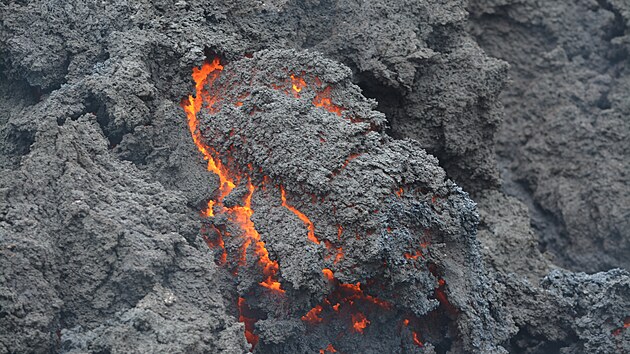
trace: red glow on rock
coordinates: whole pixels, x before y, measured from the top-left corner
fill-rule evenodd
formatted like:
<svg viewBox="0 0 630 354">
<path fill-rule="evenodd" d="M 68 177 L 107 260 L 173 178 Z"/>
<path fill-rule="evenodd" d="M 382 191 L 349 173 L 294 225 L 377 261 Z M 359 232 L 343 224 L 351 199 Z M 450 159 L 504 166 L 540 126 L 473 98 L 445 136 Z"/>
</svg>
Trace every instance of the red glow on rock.
<svg viewBox="0 0 630 354">
<path fill-rule="evenodd" d="M 318 92 L 312 102 L 316 107 L 320 107 L 325 109 L 330 112 L 337 114 L 338 116 L 342 116 L 341 115 L 343 108 L 339 106 L 332 103 L 331 94 L 332 87 L 328 86 L 323 90 Z"/>
<path fill-rule="evenodd" d="M 369 325 L 370 321 L 366 318 L 364 314 L 360 312 L 359 312 L 355 314 L 352 314 L 352 326 L 355 331 L 359 333 L 363 333 L 363 330 Z"/>
<path fill-rule="evenodd" d="M 329 269 L 326 268 L 322 270 L 322 271 L 325 277 L 330 281 L 334 281 L 335 278 L 334 277 L 333 272 Z"/>
<path fill-rule="evenodd" d="M 303 88 L 305 88 L 307 84 L 306 83 L 301 77 L 297 77 L 293 75 L 290 75 L 291 79 L 292 89 L 293 93 L 296 98 L 299 97 L 299 93 L 301 92 Z"/>
<path fill-rule="evenodd" d="M 305 315 L 301 317 L 302 320 L 308 323 L 312 324 L 316 324 L 321 322 L 324 320 L 318 315 L 323 311 L 323 307 L 320 305 L 318 305 L 312 309 Z"/>
<path fill-rule="evenodd" d="M 282 205 L 293 213 L 307 226 L 308 232 L 307 236 L 310 241 L 318 244 L 320 243 L 319 239 L 315 235 L 315 229 L 314 225 L 308 217 L 300 211 L 294 207 L 288 204 L 286 197 L 286 192 L 284 187 L 280 186 Z"/>
<path fill-rule="evenodd" d="M 238 300 L 239 318 L 239 322 L 244 323 L 245 327 L 245 335 L 247 342 L 251 344 L 253 350 L 258 343 L 259 339 L 258 335 L 254 334 L 254 326 L 257 319 L 246 317 L 250 310 L 246 303 L 245 299 L 240 296 Z"/>
<path fill-rule="evenodd" d="M 420 340 L 417 332 L 412 332 L 413 336 L 413 338 L 414 344 L 415 344 L 420 347 L 423 347 L 423 343 Z"/>
<path fill-rule="evenodd" d="M 335 353 L 338 351 L 332 346 L 334 345 L 330 344 L 324 349 L 320 349 L 320 354 L 331 353 Z"/>
</svg>

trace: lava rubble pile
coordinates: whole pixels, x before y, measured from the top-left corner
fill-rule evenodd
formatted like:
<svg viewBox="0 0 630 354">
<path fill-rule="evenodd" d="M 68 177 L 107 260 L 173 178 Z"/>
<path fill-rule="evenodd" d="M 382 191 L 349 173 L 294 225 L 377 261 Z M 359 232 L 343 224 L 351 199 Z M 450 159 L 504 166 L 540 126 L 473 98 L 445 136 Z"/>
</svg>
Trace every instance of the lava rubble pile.
<svg viewBox="0 0 630 354">
<path fill-rule="evenodd" d="M 198 90 L 183 103 L 193 139 L 221 186 L 202 213 L 209 218 L 203 225 L 208 244 L 217 249 L 216 262 L 226 265 L 237 281 L 236 296 L 249 343 L 265 352 L 312 352 L 329 347 L 342 352 L 376 350 L 387 352 L 400 346 L 413 353 L 411 346 L 443 347 L 445 342 L 462 341 L 456 345 L 471 350 L 493 351 L 492 341 L 485 338 L 493 323 L 486 300 L 475 295 L 489 290 L 474 232 L 479 218 L 468 195 L 447 178 L 437 162 L 410 140 L 395 141 L 382 132 L 385 119 L 350 81 L 350 70 L 311 52 L 269 51 L 223 65 L 217 57 L 192 72 Z"/>
<path fill-rule="evenodd" d="M 630 7 L 626 1 L 434 0 L 266 0 L 106 1 L 102 2 L 31 0 L 0 3 L 0 353 L 562 353 L 630 353 L 630 295 L 628 213 L 628 115 Z"/>
</svg>

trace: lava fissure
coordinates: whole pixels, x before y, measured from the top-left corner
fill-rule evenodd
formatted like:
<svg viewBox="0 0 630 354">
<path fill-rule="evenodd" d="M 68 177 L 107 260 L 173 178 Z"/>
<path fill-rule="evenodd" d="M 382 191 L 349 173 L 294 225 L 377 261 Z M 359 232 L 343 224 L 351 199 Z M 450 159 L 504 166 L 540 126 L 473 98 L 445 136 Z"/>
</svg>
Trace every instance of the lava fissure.
<svg viewBox="0 0 630 354">
<path fill-rule="evenodd" d="M 245 266 L 247 249 L 253 245 L 255 253 L 258 257 L 258 263 L 262 269 L 263 280 L 258 284 L 274 292 L 285 293 L 278 279 L 279 264 L 269 258 L 269 254 L 251 218 L 253 214 L 251 202 L 255 187 L 247 176 L 247 194 L 244 199 L 243 205 L 237 205 L 230 207 L 224 205 L 223 201 L 245 178 L 227 168 L 218 157 L 219 155 L 215 150 L 203 142 L 197 115 L 200 111 L 204 102 L 211 113 L 216 112 L 214 106 L 218 101 L 217 96 L 211 96 L 204 86 L 211 86 L 224 68 L 217 57 L 212 62 L 206 62 L 199 68 L 193 68 L 192 77 L 195 83 L 195 96 L 190 95 L 187 102 L 182 104 L 187 116 L 188 126 L 194 143 L 207 162 L 207 169 L 219 177 L 219 188 L 217 198 L 208 202 L 207 208 L 201 214 L 213 218 L 216 209 L 240 227 L 244 241 L 239 266 Z M 239 315 L 239 321 L 245 324 L 245 332 L 246 338 L 253 348 L 257 345 L 259 338 L 254 333 L 255 318 L 246 317 L 244 313 L 248 311 L 244 298 L 239 297 L 238 301 Z M 221 263 L 226 263 L 228 255 L 223 238 L 223 233 L 213 226 L 214 230 L 218 236 L 216 241 L 209 241 L 208 244 L 213 247 L 218 247 L 222 248 Z"/>
<path fill-rule="evenodd" d="M 222 88 L 215 89 L 214 84 L 224 68 L 219 59 L 215 58 L 198 68 L 194 68 L 192 76 L 195 83 L 195 96 L 191 95 L 182 104 L 187 116 L 189 128 L 193 141 L 207 162 L 207 169 L 218 177 L 219 185 L 216 197 L 208 201 L 205 209 L 201 211 L 201 215 L 211 220 L 222 215 L 239 228 L 238 232 L 224 225 L 218 227 L 210 223 L 211 236 L 204 236 L 209 247 L 222 249 L 217 264 L 227 264 L 229 257 L 234 265 L 233 275 L 237 275 L 239 267 L 249 266 L 248 255 L 255 254 L 262 279 L 258 284 L 272 293 L 284 296 L 286 292 L 279 280 L 280 272 L 279 262 L 272 259 L 252 219 L 253 213 L 252 200 L 257 188 L 265 191 L 273 182 L 260 167 L 258 173 L 263 177 L 259 187 L 252 183 L 253 167 L 250 163 L 244 171 L 237 165 L 234 155 L 235 144 L 231 141 L 222 162 L 219 152 L 205 143 L 199 128 L 198 114 L 204 105 L 212 116 L 222 109 Z M 393 303 L 365 293 L 365 286 L 373 286 L 373 282 L 344 283 L 338 280 L 331 269 L 325 268 L 321 270 L 331 289 L 320 303 L 311 309 L 300 318 L 312 327 L 333 319 L 347 321 L 347 331 L 362 335 L 374 321 L 370 317 L 380 311 L 393 311 Z M 344 248 L 335 244 L 341 244 L 344 227 L 337 224 L 337 239 L 335 243 L 326 239 L 321 240 L 317 236 L 314 222 L 293 204 L 289 203 L 287 191 L 283 185 L 277 185 L 281 200 L 280 205 L 295 215 L 306 227 L 308 240 L 317 245 L 323 244 L 328 251 L 323 260 L 329 260 L 334 256 L 333 264 L 338 265 L 344 256 Z M 259 341 L 254 326 L 259 319 L 247 305 L 245 296 L 238 296 L 239 321 L 245 323 L 245 335 L 253 350 Z M 331 85 L 321 89 L 322 81 L 315 77 L 315 96 L 311 102 L 313 106 L 322 108 L 341 117 L 344 108 L 333 103 Z M 300 75 L 290 74 L 284 85 L 268 84 L 272 88 L 300 100 L 307 86 L 303 71 Z M 445 293 L 445 281 L 432 271 L 439 281 L 439 285 L 435 290 L 435 296 L 449 313 L 456 314 L 457 310 L 449 303 Z M 423 242 L 420 250 L 402 254 L 401 258 L 414 261 L 425 257 L 424 251 L 429 243 Z M 352 152 L 332 175 L 336 176 L 349 165 L 351 161 L 362 155 Z M 239 202 L 223 203 L 235 189 L 244 194 Z M 226 248 L 225 239 L 235 237 L 239 239 L 237 251 L 232 244 L 230 253 Z M 239 94 L 234 103 L 237 108 L 243 106 L 243 100 L 249 96 L 249 92 Z M 412 342 L 423 347 L 418 331 L 412 330 Z M 401 186 L 391 192 L 402 199 L 405 191 Z M 227 134 L 231 137 L 236 137 L 238 133 L 233 127 Z M 324 351 L 336 352 L 331 343 Z M 362 240 L 357 229 L 355 239 Z M 313 194 L 313 203 L 318 203 L 318 198 Z M 246 143 L 245 136 L 239 136 L 242 142 Z M 250 115 L 255 114 L 258 110 L 254 108 Z M 409 326 L 409 320 L 405 320 L 405 326 Z M 332 212 L 337 212 L 333 205 Z M 379 213 L 378 209 L 371 213 Z M 367 236 L 372 233 L 368 229 Z"/>
</svg>

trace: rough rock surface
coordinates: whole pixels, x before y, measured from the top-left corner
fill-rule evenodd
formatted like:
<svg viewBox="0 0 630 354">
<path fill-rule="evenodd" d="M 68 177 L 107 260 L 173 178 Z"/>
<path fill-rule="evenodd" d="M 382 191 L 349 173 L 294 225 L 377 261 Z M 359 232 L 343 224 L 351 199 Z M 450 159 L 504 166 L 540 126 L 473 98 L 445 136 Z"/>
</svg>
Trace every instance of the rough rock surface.
<svg viewBox="0 0 630 354">
<path fill-rule="evenodd" d="M 399 255 L 406 245 L 384 237 L 380 219 L 356 211 L 340 217 L 359 230 L 375 229 L 374 238 L 343 239 L 346 254 L 335 270 L 338 281 L 355 282 L 371 276 L 404 287 L 411 277 L 420 293 L 396 300 L 393 289 L 373 287 L 370 294 L 385 297 L 399 310 L 379 313 L 364 334 L 336 338 L 345 353 L 373 344 L 363 352 L 382 352 L 395 344 L 400 353 L 491 352 L 628 352 L 628 273 L 618 270 L 589 275 L 558 270 L 538 252 L 536 235 L 564 268 L 593 271 L 628 265 L 628 193 L 626 73 L 628 8 L 624 0 L 563 2 L 515 1 L 471 2 L 473 36 L 467 34 L 465 1 L 364 1 L 331 0 L 86 2 L 37 0 L 0 2 L 0 353 L 247 352 L 246 327 L 236 302 L 259 273 L 239 272 L 240 284 L 203 241 L 208 220 L 198 216 L 220 186 L 192 142 L 180 101 L 195 90 L 189 73 L 207 57 L 218 53 L 228 62 L 250 65 L 242 58 L 293 49 L 311 49 L 313 64 L 338 85 L 332 95 L 376 126 L 342 124 L 298 100 L 259 84 L 242 110 L 262 102 L 272 114 L 254 113 L 255 117 L 268 120 L 284 111 L 287 123 L 301 115 L 315 121 L 330 119 L 327 134 L 339 138 L 322 160 L 307 159 L 284 167 L 282 154 L 268 161 L 236 149 L 236 156 L 286 181 L 287 198 L 323 226 L 322 237 L 337 239 L 327 202 L 313 203 L 302 187 L 318 194 L 328 173 L 340 167 L 355 147 L 367 152 L 343 168 L 344 178 L 364 185 L 336 186 L 339 197 L 361 200 L 368 212 L 377 204 L 384 220 L 399 223 L 399 236 L 413 243 L 423 236 L 413 229 L 423 217 L 445 214 L 446 225 L 427 217 L 434 236 L 430 257 L 437 269 L 407 270 L 410 261 L 374 263 L 382 255 Z M 278 310 L 254 328 L 269 351 L 292 353 L 325 348 L 345 325 L 315 326 L 304 339 L 305 323 L 286 313 L 301 314 L 329 291 L 320 274 L 325 247 L 304 241 L 304 224 L 281 206 L 277 188 L 253 194 L 254 219 L 274 259 L 279 259 L 292 301 L 265 307 L 271 300 L 249 301 L 253 308 Z M 391 328 L 402 311 L 411 309 L 429 317 L 424 346 L 415 345 L 409 328 Z M 508 109 L 498 142 L 505 189 L 529 202 L 536 233 L 532 232 L 524 205 L 495 190 L 499 184 L 493 143 L 500 124 L 502 103 Z M 347 195 L 373 184 L 364 177 L 376 161 L 393 171 L 376 179 L 384 189 L 364 195 Z M 398 199 L 394 189 L 405 181 L 391 176 L 402 176 L 426 187 Z M 476 238 L 477 211 L 467 194 L 445 178 L 450 178 L 479 200 L 481 256 Z M 437 282 L 459 313 L 431 298 Z M 296 123 L 291 134 L 270 143 L 293 142 L 304 134 Z M 507 63 L 484 54 L 473 37 L 493 56 L 510 62 L 514 81 L 506 84 Z M 242 187 L 225 201 L 239 205 L 248 191 Z M 398 207 L 412 211 L 409 223 L 393 211 Z M 292 230 L 303 246 L 280 239 Z M 377 342 L 370 328 L 392 331 Z M 365 96 L 377 99 L 379 114 L 359 93 L 360 86 Z M 286 72 L 268 69 L 271 76 L 286 79 Z M 397 170 L 404 163 L 417 168 L 414 173 Z M 303 69 L 305 63 L 291 57 L 285 61 Z M 525 181 L 525 192 L 515 189 L 513 181 Z M 431 208 L 432 193 L 437 196 L 438 211 Z M 344 269 L 357 262 L 357 273 Z M 320 143 L 309 135 L 304 144 Z M 229 109 L 221 117 L 238 117 Z"/>
<path fill-rule="evenodd" d="M 446 178 L 436 159 L 424 152 L 417 142 L 410 140 L 394 140 L 382 132 L 383 117 L 350 81 L 350 70 L 311 52 L 284 51 L 254 52 L 253 57 L 225 64 L 223 70 L 207 85 L 208 107 L 201 108 L 199 129 L 207 144 L 217 150 L 215 155 L 231 171 L 243 171 L 255 184 L 264 182 L 263 175 L 270 179 L 266 188 L 252 192 L 253 221 L 271 255 L 279 264 L 280 280 L 286 291 L 288 314 L 274 315 L 273 305 L 265 301 L 255 282 L 239 275 L 239 296 L 249 300 L 253 290 L 257 303 L 248 302 L 249 306 L 264 313 L 269 327 L 274 316 L 283 322 L 297 319 L 322 299 L 322 291 L 329 292 L 321 269 L 330 269 L 338 280 L 346 284 L 368 284 L 372 281 L 379 286 L 361 288 L 368 294 L 388 303 L 404 318 L 404 312 L 423 317 L 437 307 L 438 301 L 432 300 L 441 280 L 446 282 L 448 302 L 462 312 L 457 319 L 458 334 L 449 334 L 452 345 L 467 351 L 496 351 L 503 331 L 499 314 L 491 314 L 489 285 L 484 275 L 475 231 L 478 217 L 473 203 L 462 190 Z M 390 344 L 379 339 L 385 330 L 375 324 L 355 342 L 351 334 L 342 341 L 332 340 L 334 347 L 343 352 L 361 351 L 399 352 L 400 343 Z M 286 192 L 286 203 L 298 208 L 314 225 L 314 240 L 309 241 L 305 224 L 282 205 L 280 189 L 274 188 L 276 183 Z M 298 335 L 305 346 L 294 348 L 299 352 L 317 351 L 318 347 L 308 346 L 309 332 Z M 433 333 L 422 332 L 422 336 L 438 347 L 444 347 L 443 339 Z M 323 92 L 333 98 L 328 110 L 316 105 Z M 342 256 L 337 259 L 325 255 L 331 250 L 343 249 Z M 261 352 L 270 352 L 264 335 L 260 337 Z M 236 241 L 223 237 L 227 249 Z M 301 78 L 291 82 L 292 73 L 301 73 Z M 216 207 L 213 213 L 218 218 L 225 215 Z M 226 228 L 227 234 L 237 235 L 237 230 Z M 316 342 L 321 341 L 321 333 L 315 332 Z M 231 198 L 231 194 L 226 196 L 224 204 Z M 239 193 L 238 184 L 232 193 Z"/>
<path fill-rule="evenodd" d="M 588 272 L 603 271 L 616 267 L 630 268 L 630 190 L 628 186 L 630 146 L 630 108 L 627 97 L 630 86 L 630 75 L 627 64 L 630 47 L 630 4 L 626 1 L 471 1 L 470 8 L 473 14 L 472 29 L 480 44 L 491 55 L 508 61 L 511 66 L 510 74 L 512 81 L 501 96 L 505 109 L 505 121 L 498 137 L 497 151 L 504 173 L 506 189 L 528 204 L 532 211 L 534 228 L 540 236 L 542 247 L 551 253 L 558 264 L 569 269 Z"/>
<path fill-rule="evenodd" d="M 236 333 L 243 331 L 214 283 L 217 271 L 207 247 L 198 237 L 198 220 L 189 210 L 181 193 L 169 192 L 131 164 L 114 158 L 108 153 L 106 141 L 93 114 L 85 114 L 60 126 L 54 116 L 45 116 L 52 110 L 72 110 L 61 102 L 73 96 L 73 92 L 64 89 L 54 92 L 49 99 L 22 111 L 36 123 L 37 132 L 27 154 L 21 157 L 18 169 L 3 168 L 0 230 L 2 267 L 0 271 L 1 352 L 52 352 L 76 349 L 100 352 L 125 352 L 132 348 L 145 347 L 147 351 L 190 352 L 212 352 L 224 349 L 241 353 L 244 343 Z"/>
<path fill-rule="evenodd" d="M 617 269 L 591 275 L 570 272 L 555 268 L 538 250 L 537 239 L 529 225 L 529 215 L 526 206 L 513 197 L 508 197 L 498 191 L 491 191 L 479 199 L 480 220 L 479 235 L 486 264 L 495 280 L 495 289 L 506 313 L 510 317 L 506 320 L 513 334 L 505 348 L 514 353 L 624 353 L 630 350 L 629 331 L 623 329 L 625 324 L 630 323 L 628 304 L 630 293 L 629 273 L 624 270 Z"/>
</svg>

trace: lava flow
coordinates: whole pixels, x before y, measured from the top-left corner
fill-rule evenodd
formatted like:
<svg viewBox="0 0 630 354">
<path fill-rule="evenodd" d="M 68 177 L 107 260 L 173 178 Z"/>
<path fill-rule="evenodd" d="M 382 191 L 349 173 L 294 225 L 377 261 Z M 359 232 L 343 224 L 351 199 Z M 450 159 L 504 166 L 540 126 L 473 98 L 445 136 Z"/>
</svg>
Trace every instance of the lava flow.
<svg viewBox="0 0 630 354">
<path fill-rule="evenodd" d="M 301 318 L 307 324 L 315 325 L 325 321 L 321 315 L 325 310 L 328 315 L 332 317 L 339 313 L 347 314 L 350 321 L 348 328 L 357 333 L 363 333 L 364 329 L 368 327 L 370 321 L 360 309 L 377 309 L 389 310 L 392 308 L 391 304 L 363 292 L 361 283 L 351 284 L 345 284 L 336 279 L 331 269 L 323 269 L 322 273 L 327 278 L 333 289 L 320 305 L 317 305 Z"/>
<path fill-rule="evenodd" d="M 193 68 L 192 77 L 195 83 L 195 96 L 191 95 L 182 104 L 187 116 L 189 130 L 197 148 L 202 154 L 207 162 L 207 169 L 219 177 L 219 189 L 217 198 L 209 201 L 206 210 L 202 211 L 202 215 L 210 217 L 214 216 L 215 212 L 226 215 L 231 221 L 240 226 L 242 232 L 241 236 L 244 240 L 241 260 L 246 261 L 246 254 L 248 247 L 253 246 L 254 252 L 258 257 L 258 262 L 262 269 L 263 277 L 260 285 L 274 292 L 284 293 L 277 274 L 279 269 L 278 263 L 270 259 L 265 245 L 251 220 L 252 212 L 251 201 L 255 188 L 250 179 L 229 170 L 220 160 L 216 151 L 204 143 L 199 128 L 199 122 L 197 116 L 205 102 L 210 111 L 214 111 L 214 106 L 218 98 L 210 95 L 204 87 L 207 85 L 211 87 L 223 69 L 219 59 L 215 58 L 212 62 L 206 62 L 199 68 Z M 238 306 L 240 315 L 239 320 L 245 323 L 246 337 L 252 348 L 257 344 L 258 338 L 253 332 L 254 319 L 246 317 L 243 312 L 246 308 L 245 299 L 239 297 Z M 245 180 L 248 192 L 243 204 L 228 207 L 223 204 L 224 199 L 240 182 Z M 212 225 L 219 238 L 215 241 L 207 241 L 212 246 L 218 246 L 223 249 L 222 262 L 225 263 L 227 256 L 222 231 Z"/>
<path fill-rule="evenodd" d="M 229 258 L 234 269 L 233 273 L 237 275 L 239 267 L 247 265 L 248 250 L 252 249 L 263 277 L 258 284 L 272 293 L 284 295 L 285 291 L 279 280 L 279 263 L 271 258 L 253 222 L 252 198 L 257 187 L 252 182 L 251 176 L 234 165 L 234 161 L 228 156 L 228 164 L 223 163 L 218 152 L 204 142 L 199 127 L 198 114 L 204 105 L 212 115 L 218 112 L 222 97 L 210 91 L 223 69 L 220 59 L 216 58 L 193 70 L 192 77 L 195 83 L 195 96 L 191 95 L 182 104 L 187 116 L 188 126 L 194 143 L 207 162 L 207 169 L 219 178 L 219 187 L 215 198 L 207 202 L 207 208 L 202 211 L 201 215 L 210 218 L 222 215 L 239 227 L 240 233 L 236 234 L 225 226 L 210 225 L 209 229 L 213 231 L 213 237 L 207 237 L 206 241 L 210 247 L 222 249 L 219 264 L 227 264 Z M 343 283 L 336 278 L 332 270 L 326 268 L 321 271 L 329 283 L 331 290 L 321 303 L 313 308 L 300 318 L 309 325 L 317 325 L 331 319 L 347 321 L 347 328 L 349 332 L 361 335 L 371 324 L 370 316 L 378 311 L 390 311 L 393 307 L 391 303 L 365 293 L 365 283 Z M 307 231 L 306 236 L 308 240 L 317 245 L 323 244 L 329 252 L 325 260 L 335 255 L 334 264 L 338 264 L 344 255 L 342 247 L 337 247 L 329 240 L 320 240 L 316 235 L 315 225 L 306 215 L 287 200 L 287 193 L 283 185 L 278 185 L 281 199 L 281 206 L 290 211 L 304 223 Z M 238 297 L 239 321 L 244 323 L 246 340 L 252 345 L 252 349 L 259 343 L 259 337 L 254 332 L 257 319 L 254 311 L 249 308 L 244 297 Z M 317 78 L 311 79 L 314 83 L 315 98 L 310 102 L 316 107 L 322 108 L 340 117 L 345 109 L 331 102 L 331 86 L 319 89 L 323 83 Z M 300 99 L 308 85 L 301 72 L 301 76 L 291 75 L 285 81 L 284 86 L 271 83 L 270 87 Z M 224 203 L 224 199 L 239 186 L 246 188 L 246 193 L 240 203 Z M 457 311 L 453 308 L 449 308 L 444 291 L 445 282 L 441 278 L 435 296 L 448 310 Z M 240 237 L 240 244 L 238 252 L 228 251 L 225 245 L 225 240 L 232 237 Z M 424 255 L 420 251 L 403 255 L 408 260 L 416 260 Z M 412 331 L 414 344 L 423 346 L 417 331 Z M 351 154 L 343 164 L 342 169 L 360 154 Z M 343 227 L 338 225 L 337 242 L 341 242 Z M 319 352 L 337 352 L 332 344 Z M 265 175 L 261 189 L 270 184 L 269 177 Z M 402 198 L 403 191 L 401 187 L 395 194 Z M 243 105 L 239 98 L 234 104 L 239 108 Z M 409 326 L 409 320 L 405 320 L 404 326 Z M 422 244 L 422 248 L 426 248 L 429 244 Z"/>
</svg>

